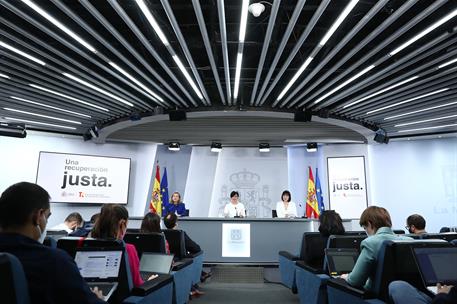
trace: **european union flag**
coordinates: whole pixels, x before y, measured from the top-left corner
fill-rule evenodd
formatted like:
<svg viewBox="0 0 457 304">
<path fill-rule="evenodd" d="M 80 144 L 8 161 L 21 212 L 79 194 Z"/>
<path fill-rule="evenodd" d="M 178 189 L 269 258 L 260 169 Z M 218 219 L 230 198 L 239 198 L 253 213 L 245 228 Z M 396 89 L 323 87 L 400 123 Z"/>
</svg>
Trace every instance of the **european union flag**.
<svg viewBox="0 0 457 304">
<path fill-rule="evenodd" d="M 321 187 L 320 182 L 318 175 L 318 170 L 316 167 L 316 194 L 318 203 L 319 213 L 319 214 L 323 211 L 325 211 L 324 200 Z"/>
<path fill-rule="evenodd" d="M 162 201 L 164 209 L 166 208 L 166 206 L 170 203 L 169 200 L 168 188 L 167 175 L 167 171 L 165 166 L 164 171 L 160 185 L 160 189 L 162 197 Z"/>
</svg>

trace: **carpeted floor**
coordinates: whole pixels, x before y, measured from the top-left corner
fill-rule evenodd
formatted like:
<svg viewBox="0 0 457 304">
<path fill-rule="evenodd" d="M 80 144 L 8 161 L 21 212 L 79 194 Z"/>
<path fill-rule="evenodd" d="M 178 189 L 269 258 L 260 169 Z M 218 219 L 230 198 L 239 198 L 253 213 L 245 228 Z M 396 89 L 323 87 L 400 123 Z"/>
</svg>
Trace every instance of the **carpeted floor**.
<svg viewBox="0 0 457 304">
<path fill-rule="evenodd" d="M 205 284 L 200 284 L 201 290 L 205 292 L 205 294 L 197 298 L 193 298 L 190 302 L 190 304 L 198 304 L 215 303 L 219 304 L 232 303 L 238 304 L 251 303 L 249 304 L 258 303 L 265 304 L 272 303 L 276 304 L 299 303 L 298 295 L 294 294 L 288 289 L 282 285 L 273 283 L 245 283 L 241 284 L 237 283 L 221 283 L 208 280 Z"/>
</svg>

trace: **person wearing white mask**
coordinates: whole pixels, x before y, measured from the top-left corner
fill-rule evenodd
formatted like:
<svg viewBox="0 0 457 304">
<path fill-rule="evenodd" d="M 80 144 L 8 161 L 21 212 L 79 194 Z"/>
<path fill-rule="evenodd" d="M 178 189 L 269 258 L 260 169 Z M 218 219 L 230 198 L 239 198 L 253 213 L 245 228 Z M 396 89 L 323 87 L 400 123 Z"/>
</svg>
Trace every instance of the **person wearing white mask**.
<svg viewBox="0 0 457 304">
<path fill-rule="evenodd" d="M 22 182 L 13 185 L 6 189 L 0 197 L 0 252 L 10 253 L 18 258 L 22 265 L 28 282 L 28 290 L 31 303 L 106 303 L 100 299 L 104 296 L 97 288 L 91 290 L 82 277 L 73 259 L 65 251 L 45 246 L 42 243 L 46 234 L 46 227 L 48 219 L 51 214 L 50 205 L 50 197 L 47 191 L 36 184 L 26 182 Z"/>
<path fill-rule="evenodd" d="M 240 202 L 238 201 L 239 195 L 240 194 L 236 191 L 232 191 L 230 194 L 230 203 L 226 204 L 225 208 L 224 209 L 224 216 L 227 217 L 245 217 L 246 213 L 244 205 Z"/>
</svg>

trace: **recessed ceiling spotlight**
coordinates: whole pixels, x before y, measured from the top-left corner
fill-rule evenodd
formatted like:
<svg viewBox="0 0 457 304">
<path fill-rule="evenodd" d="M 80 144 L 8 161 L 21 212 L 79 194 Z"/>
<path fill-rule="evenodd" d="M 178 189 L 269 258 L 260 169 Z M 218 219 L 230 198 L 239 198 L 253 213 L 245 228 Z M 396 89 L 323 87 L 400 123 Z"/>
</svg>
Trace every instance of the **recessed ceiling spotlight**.
<svg viewBox="0 0 457 304">
<path fill-rule="evenodd" d="M 269 143 L 260 143 L 259 146 L 259 152 L 263 152 L 262 153 L 266 152 L 270 152 L 270 147 Z"/>
<path fill-rule="evenodd" d="M 265 10 L 265 6 L 261 3 L 254 3 L 250 5 L 248 9 L 251 14 L 255 17 L 259 17 Z"/>
<path fill-rule="evenodd" d="M 168 150 L 171 151 L 180 151 L 180 146 L 179 142 L 169 142 L 168 146 Z"/>
<path fill-rule="evenodd" d="M 307 143 L 307 149 L 306 147 L 307 152 L 317 152 L 317 143 Z"/>
<path fill-rule="evenodd" d="M 222 144 L 217 142 L 213 142 L 211 145 L 211 152 L 216 152 L 218 153 L 222 151 Z"/>
</svg>

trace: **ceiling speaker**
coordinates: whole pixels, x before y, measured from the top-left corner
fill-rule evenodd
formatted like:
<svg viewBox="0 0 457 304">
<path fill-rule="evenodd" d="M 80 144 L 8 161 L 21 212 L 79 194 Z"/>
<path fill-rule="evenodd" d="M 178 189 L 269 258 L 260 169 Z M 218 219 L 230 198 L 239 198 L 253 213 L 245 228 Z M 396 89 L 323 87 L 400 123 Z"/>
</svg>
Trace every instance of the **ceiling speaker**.
<svg viewBox="0 0 457 304">
<path fill-rule="evenodd" d="M 294 121 L 297 122 L 307 122 L 311 121 L 312 115 L 312 111 L 310 110 L 301 111 L 303 110 L 297 110 L 294 115 Z"/>
<path fill-rule="evenodd" d="M 186 114 L 186 112 L 182 110 L 174 110 L 169 112 L 169 120 L 172 121 L 183 121 L 187 119 Z"/>
</svg>

